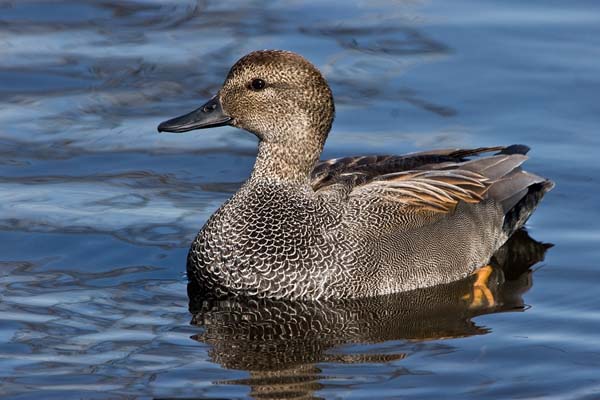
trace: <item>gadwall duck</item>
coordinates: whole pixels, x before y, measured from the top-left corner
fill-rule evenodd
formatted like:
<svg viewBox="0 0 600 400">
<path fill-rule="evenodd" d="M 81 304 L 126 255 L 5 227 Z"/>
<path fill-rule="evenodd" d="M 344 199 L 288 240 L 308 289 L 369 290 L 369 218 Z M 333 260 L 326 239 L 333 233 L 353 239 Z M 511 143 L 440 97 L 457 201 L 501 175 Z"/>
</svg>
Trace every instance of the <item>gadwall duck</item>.
<svg viewBox="0 0 600 400">
<path fill-rule="evenodd" d="M 207 292 L 218 297 L 232 295 L 292 299 L 353 298 L 387 294 L 452 282 L 468 276 L 487 264 L 490 258 L 529 217 L 544 194 L 554 186 L 552 182 L 521 169 L 528 147 L 521 145 L 460 150 L 440 150 L 402 155 L 362 156 L 318 161 L 334 119 L 334 103 L 331 90 L 318 69 L 298 54 L 276 50 L 255 51 L 243 57 L 232 67 L 220 91 L 204 105 L 188 114 L 160 123 L 158 131 L 181 132 L 230 124 L 255 134 L 259 140 L 257 159 L 250 177 L 235 194 L 210 217 L 192 244 L 187 261 L 187 275 Z"/>
</svg>

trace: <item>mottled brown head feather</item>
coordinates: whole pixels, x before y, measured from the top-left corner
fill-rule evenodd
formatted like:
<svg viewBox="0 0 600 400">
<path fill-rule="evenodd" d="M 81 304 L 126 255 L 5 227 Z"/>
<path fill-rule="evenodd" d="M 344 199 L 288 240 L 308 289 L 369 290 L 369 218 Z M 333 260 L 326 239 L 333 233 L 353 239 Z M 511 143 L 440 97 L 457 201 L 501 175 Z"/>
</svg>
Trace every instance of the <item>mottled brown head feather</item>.
<svg viewBox="0 0 600 400">
<path fill-rule="evenodd" d="M 327 83 L 317 68 L 301 56 L 291 52 L 276 50 L 264 50 L 250 53 L 239 60 L 231 69 L 219 94 L 225 111 L 234 121 L 233 125 L 251 132 L 268 142 L 287 142 L 294 139 L 300 134 L 309 133 L 313 136 L 308 138 L 323 143 L 331 127 L 334 115 L 334 107 L 332 93 Z M 261 91 L 252 90 L 251 83 L 253 79 L 262 79 L 266 85 Z"/>
<path fill-rule="evenodd" d="M 225 113 L 233 119 L 232 125 L 254 133 L 261 141 L 258 159 L 254 172 L 255 177 L 275 178 L 290 181 L 306 181 L 310 172 L 318 160 L 334 118 L 334 105 L 332 93 L 326 81 L 316 67 L 298 54 L 277 50 L 264 50 L 250 53 L 239 60 L 231 69 L 218 95 Z M 259 90 L 253 90 L 252 82 L 257 79 L 264 81 L 264 87 Z"/>
</svg>

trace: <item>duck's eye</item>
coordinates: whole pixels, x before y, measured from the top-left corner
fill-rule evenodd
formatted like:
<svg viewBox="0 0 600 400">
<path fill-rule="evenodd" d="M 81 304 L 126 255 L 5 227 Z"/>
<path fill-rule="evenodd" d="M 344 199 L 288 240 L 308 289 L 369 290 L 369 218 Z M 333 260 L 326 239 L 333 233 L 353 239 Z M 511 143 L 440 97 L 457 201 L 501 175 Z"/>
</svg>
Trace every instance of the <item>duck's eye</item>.
<svg viewBox="0 0 600 400">
<path fill-rule="evenodd" d="M 263 80 L 259 78 L 254 78 L 250 83 L 249 88 L 255 91 L 259 91 L 265 88 L 266 84 L 267 83 Z"/>
</svg>

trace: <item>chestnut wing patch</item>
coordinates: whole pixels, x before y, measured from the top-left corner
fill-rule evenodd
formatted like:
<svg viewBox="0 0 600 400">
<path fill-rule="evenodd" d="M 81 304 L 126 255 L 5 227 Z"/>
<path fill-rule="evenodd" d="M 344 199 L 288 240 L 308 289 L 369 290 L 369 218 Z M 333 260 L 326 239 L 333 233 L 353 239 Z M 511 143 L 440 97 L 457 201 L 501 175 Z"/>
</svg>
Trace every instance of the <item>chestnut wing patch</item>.
<svg viewBox="0 0 600 400">
<path fill-rule="evenodd" d="M 492 182 L 481 174 L 466 170 L 459 169 L 455 170 L 408 171 L 383 175 L 364 185 L 356 188 L 349 196 L 375 196 L 390 201 L 404 204 L 408 208 L 412 208 L 421 211 L 431 211 L 439 213 L 446 213 L 452 211 L 460 201 L 475 203 L 482 201 Z"/>
</svg>

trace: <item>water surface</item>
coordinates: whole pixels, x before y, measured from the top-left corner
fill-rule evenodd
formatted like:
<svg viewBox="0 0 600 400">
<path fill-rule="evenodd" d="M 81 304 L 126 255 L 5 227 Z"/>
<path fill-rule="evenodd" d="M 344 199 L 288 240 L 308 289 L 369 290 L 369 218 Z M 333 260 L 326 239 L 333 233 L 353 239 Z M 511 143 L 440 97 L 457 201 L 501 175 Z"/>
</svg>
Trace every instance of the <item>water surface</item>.
<svg viewBox="0 0 600 400">
<path fill-rule="evenodd" d="M 600 5 L 593 1 L 360 1 L 351 5 L 341 1 L 87 1 L 0 0 L 0 396 L 9 399 L 203 398 L 521 398 L 600 399 L 600 305 L 596 289 L 600 278 L 599 137 L 600 113 Z M 157 123 L 197 107 L 217 90 L 231 64 L 248 51 L 265 48 L 281 48 L 299 52 L 318 65 L 332 85 L 338 114 L 323 157 L 357 154 L 398 153 L 438 147 L 474 147 L 524 142 L 532 147 L 527 168 L 558 183 L 512 246 L 498 255 L 489 288 L 497 304 L 473 298 L 470 280 L 408 295 L 389 296 L 371 301 L 316 304 L 273 302 L 204 302 L 186 282 L 185 258 L 189 243 L 210 214 L 240 186 L 252 167 L 257 139 L 232 127 L 172 136 L 155 132 Z"/>
</svg>

